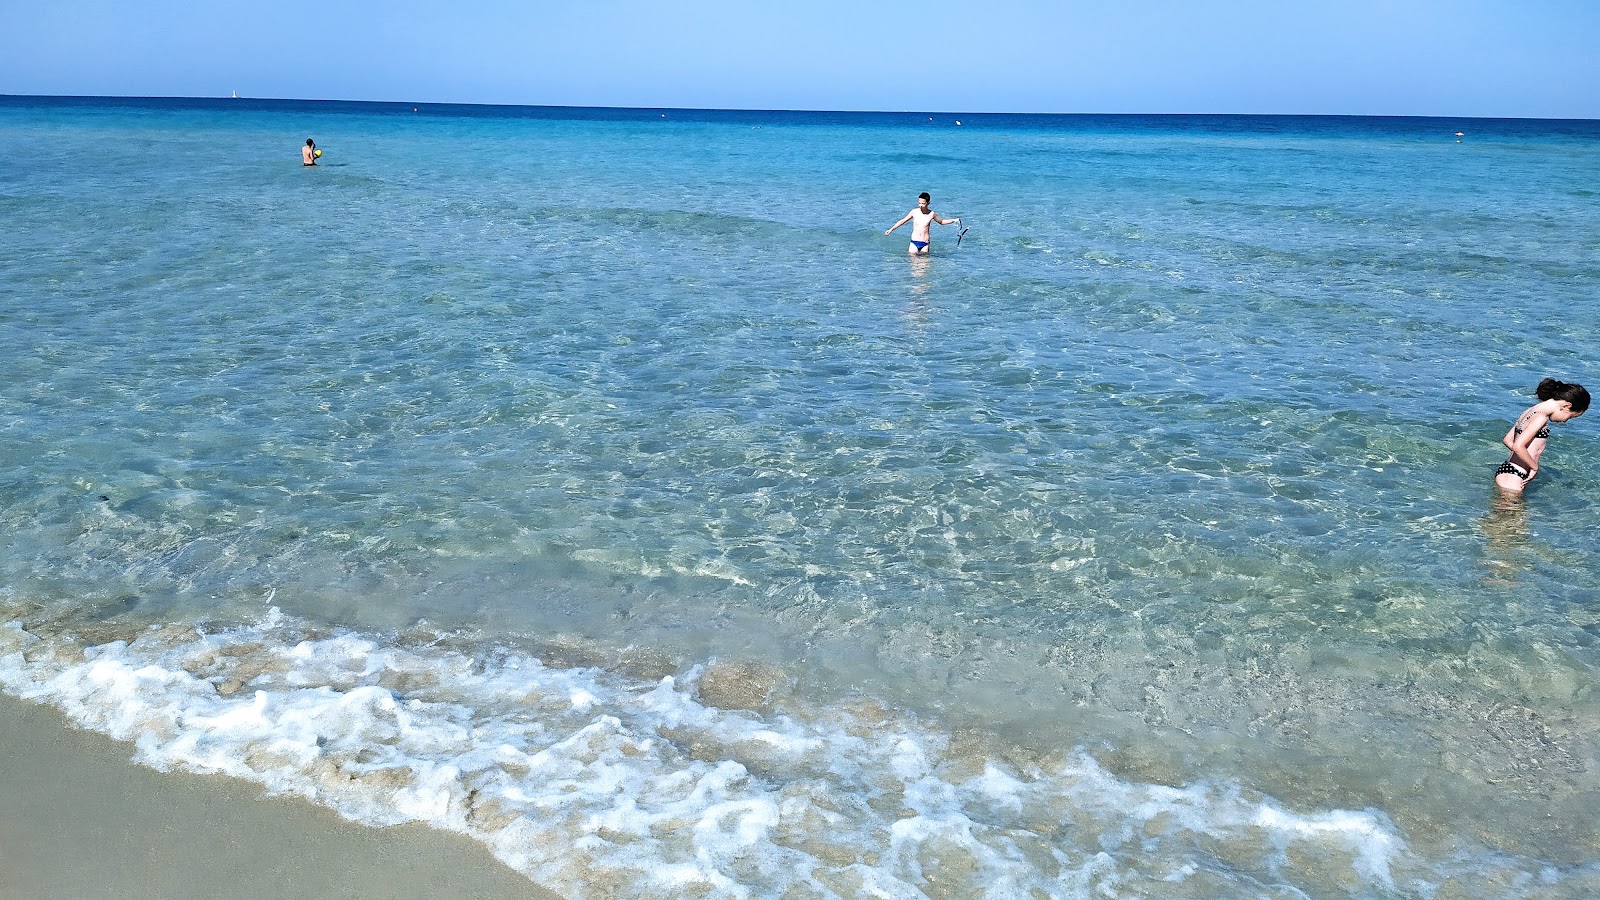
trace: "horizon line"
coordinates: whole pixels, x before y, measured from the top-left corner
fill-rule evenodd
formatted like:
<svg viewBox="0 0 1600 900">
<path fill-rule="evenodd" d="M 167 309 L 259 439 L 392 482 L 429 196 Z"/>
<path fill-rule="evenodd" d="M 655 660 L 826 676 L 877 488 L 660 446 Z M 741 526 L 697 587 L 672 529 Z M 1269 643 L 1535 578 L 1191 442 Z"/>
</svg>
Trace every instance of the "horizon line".
<svg viewBox="0 0 1600 900">
<path fill-rule="evenodd" d="M 1449 114 L 1226 112 L 1069 112 L 950 110 L 893 110 L 751 107 L 635 106 L 438 101 L 377 100 L 348 98 L 306 98 L 211 95 L 138 95 L 126 94 L 84 95 L 60 94 L 13 94 L 0 92 L 0 99 L 69 100 L 240 101 L 291 103 L 363 104 L 388 106 L 479 107 L 486 108 L 707 113 L 800 113 L 823 114 L 986 116 L 1114 117 L 1123 116 L 1242 118 L 1444 119 L 1451 120 L 1578 122 L 1600 122 L 1600 118 L 1576 117 L 1460 115 Z"/>
</svg>

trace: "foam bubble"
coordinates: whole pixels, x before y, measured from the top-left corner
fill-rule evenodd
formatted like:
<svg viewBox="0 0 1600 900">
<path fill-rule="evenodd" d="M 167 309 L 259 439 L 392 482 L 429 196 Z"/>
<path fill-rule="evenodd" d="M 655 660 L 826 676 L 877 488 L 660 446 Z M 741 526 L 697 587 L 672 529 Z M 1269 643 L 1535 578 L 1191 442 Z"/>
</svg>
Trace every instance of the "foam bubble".
<svg viewBox="0 0 1600 900">
<path fill-rule="evenodd" d="M 953 738 L 878 708 L 781 711 L 709 704 L 699 693 L 705 668 L 648 682 L 593 668 L 557 668 L 523 651 L 422 635 L 390 639 L 347 631 L 324 632 L 275 611 L 255 624 L 218 629 L 164 627 L 80 648 L 68 632 L 12 621 L 0 629 L 0 687 L 25 698 L 52 703 L 83 725 L 136 743 L 138 759 L 153 766 L 230 774 L 328 805 L 351 819 L 376 825 L 416 821 L 473 835 L 530 878 L 570 895 L 845 896 L 1204 896 L 1215 891 L 1258 893 L 1270 885 L 1320 896 L 1334 890 L 1380 895 L 1421 890 L 1427 881 L 1396 882 L 1395 865 L 1416 866 L 1404 841 L 1382 812 L 1343 810 L 1297 813 L 1233 786 L 1143 784 L 1118 778 L 1079 751 L 1052 765 L 1017 766 L 961 750 Z"/>
</svg>

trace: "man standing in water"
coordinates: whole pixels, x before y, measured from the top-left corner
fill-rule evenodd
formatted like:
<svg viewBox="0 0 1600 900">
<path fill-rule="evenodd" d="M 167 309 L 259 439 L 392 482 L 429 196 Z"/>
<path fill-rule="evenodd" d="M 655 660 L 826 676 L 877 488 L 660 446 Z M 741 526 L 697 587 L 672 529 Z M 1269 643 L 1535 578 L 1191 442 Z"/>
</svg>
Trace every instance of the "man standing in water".
<svg viewBox="0 0 1600 900">
<path fill-rule="evenodd" d="M 303 162 L 303 166 L 313 166 L 317 165 L 316 160 L 317 153 L 313 139 L 308 138 L 302 150 Z"/>
<path fill-rule="evenodd" d="M 940 217 L 930 207 L 931 197 L 929 193 L 924 192 L 919 195 L 917 208 L 910 211 L 884 234 L 889 234 L 908 222 L 914 223 L 908 253 L 914 255 L 927 255 L 931 246 L 930 223 L 935 222 L 942 225 L 956 224 L 960 222 L 959 218 L 947 220 Z"/>
</svg>

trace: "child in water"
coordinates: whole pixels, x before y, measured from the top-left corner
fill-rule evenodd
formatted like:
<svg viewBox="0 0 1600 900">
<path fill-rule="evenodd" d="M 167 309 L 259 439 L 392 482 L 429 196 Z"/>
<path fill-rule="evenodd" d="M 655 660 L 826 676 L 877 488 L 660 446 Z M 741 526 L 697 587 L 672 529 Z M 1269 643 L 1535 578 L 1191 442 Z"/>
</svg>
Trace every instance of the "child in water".
<svg viewBox="0 0 1600 900">
<path fill-rule="evenodd" d="M 923 191 L 918 198 L 918 207 L 912 210 L 885 232 L 886 236 L 908 222 L 913 222 L 913 228 L 908 253 L 912 255 L 928 255 L 931 243 L 930 222 L 936 222 L 942 225 L 958 224 L 961 220 L 957 218 L 946 220 L 930 209 L 931 197 L 929 193 Z"/>
<path fill-rule="evenodd" d="M 1563 423 L 1582 415 L 1589 406 L 1590 396 L 1586 389 L 1579 385 L 1546 378 L 1537 385 L 1536 394 L 1540 402 L 1524 411 L 1503 439 L 1503 443 L 1510 451 L 1510 457 L 1495 470 L 1495 482 L 1498 488 L 1519 494 L 1537 474 L 1539 461 L 1547 447 L 1550 423 Z"/>
</svg>

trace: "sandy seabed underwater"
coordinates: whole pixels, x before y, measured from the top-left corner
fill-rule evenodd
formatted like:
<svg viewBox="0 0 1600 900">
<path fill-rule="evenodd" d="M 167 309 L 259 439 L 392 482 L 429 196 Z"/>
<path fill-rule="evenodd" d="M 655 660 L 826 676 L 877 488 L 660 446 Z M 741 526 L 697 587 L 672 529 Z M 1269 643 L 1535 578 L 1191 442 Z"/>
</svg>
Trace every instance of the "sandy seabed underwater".
<svg viewBox="0 0 1600 900">
<path fill-rule="evenodd" d="M 1600 892 L 1596 553 L 1596 434 L 1584 418 L 1556 430 L 1537 483 L 1520 503 L 1492 495 L 1499 437 L 1545 375 L 1591 384 L 1600 125 L 1590 122 L 1260 117 L 1041 117 L 541 109 L 279 102 L 77 100 L 0 98 L 0 170 L 0 363 L 0 473 L 0 688 L 136 744 L 146 764 L 239 775 L 373 824 L 415 821 L 471 834 L 531 879 L 569 896 L 1582 897 Z M 882 236 L 924 190 L 972 230 L 935 229 L 932 258 L 907 259 L 904 232 Z M 315 170 L 298 165 L 307 135 L 326 153 Z"/>
</svg>

